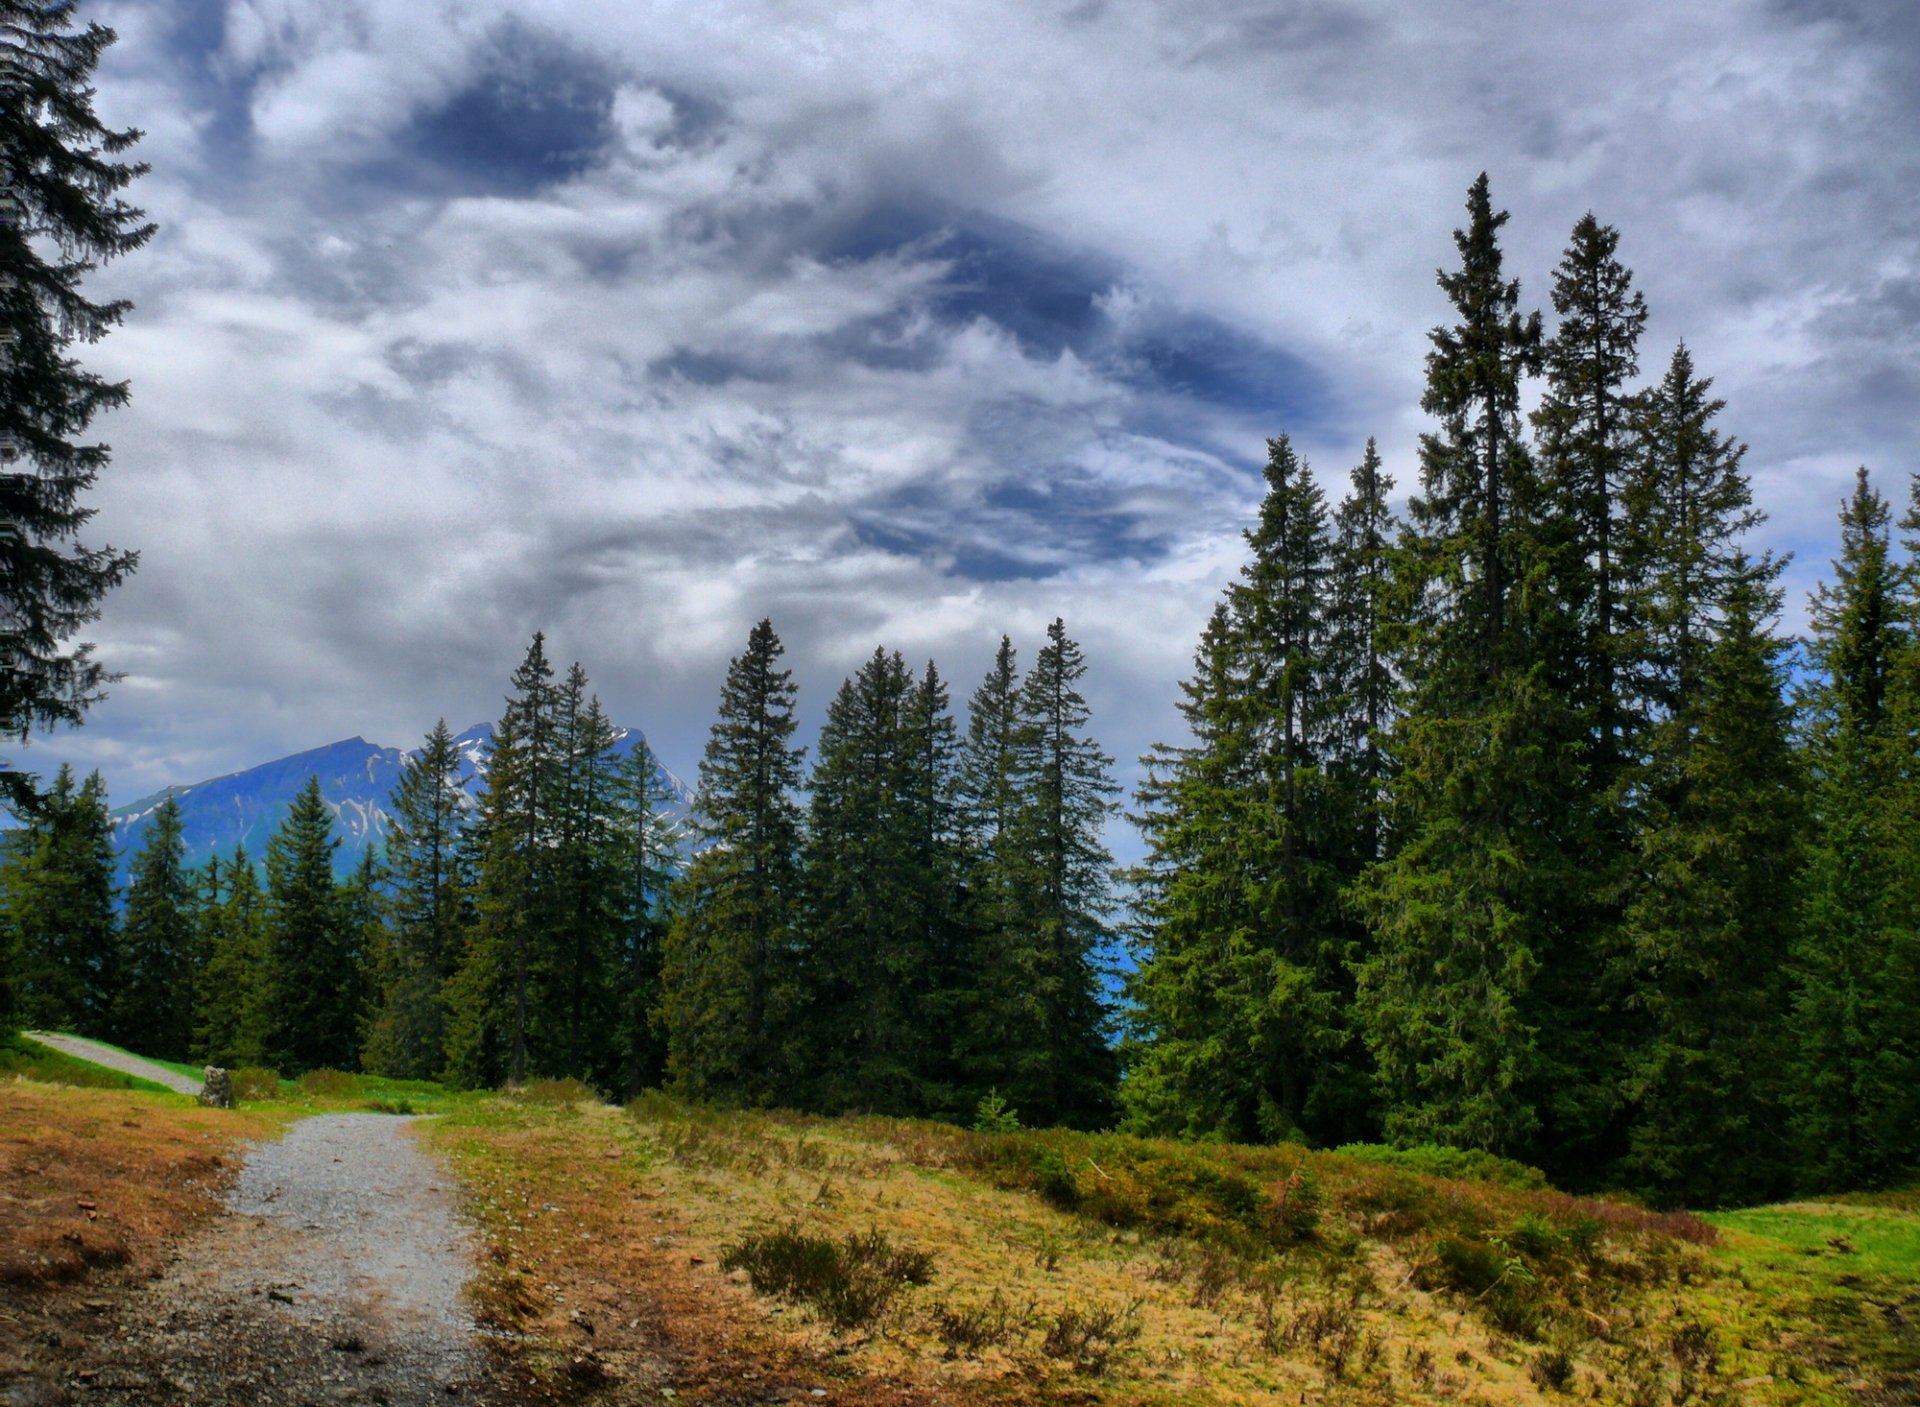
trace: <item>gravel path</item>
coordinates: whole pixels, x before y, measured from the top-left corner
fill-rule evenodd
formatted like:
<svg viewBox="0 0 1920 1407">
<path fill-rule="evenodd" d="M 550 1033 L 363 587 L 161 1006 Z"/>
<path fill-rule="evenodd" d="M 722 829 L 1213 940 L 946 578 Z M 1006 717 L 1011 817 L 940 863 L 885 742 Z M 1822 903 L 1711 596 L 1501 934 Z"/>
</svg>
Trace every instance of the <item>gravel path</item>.
<svg viewBox="0 0 1920 1407">
<path fill-rule="evenodd" d="M 203 1087 L 201 1080 L 182 1075 L 168 1068 L 84 1038 L 37 1031 L 23 1033 L 35 1041 L 76 1058 L 156 1083 L 185 1094 L 198 1095 Z"/>
<path fill-rule="evenodd" d="M 454 1215 L 450 1179 L 427 1159 L 408 1132 L 409 1119 L 373 1113 L 312 1116 L 292 1126 L 282 1142 L 254 1147 L 228 1199 L 229 1212 L 188 1244 L 122 1329 L 120 1360 L 89 1383 L 88 1402 L 244 1404 L 512 1402 L 512 1393 L 492 1374 L 460 1295 L 473 1263 L 474 1246 Z"/>
</svg>

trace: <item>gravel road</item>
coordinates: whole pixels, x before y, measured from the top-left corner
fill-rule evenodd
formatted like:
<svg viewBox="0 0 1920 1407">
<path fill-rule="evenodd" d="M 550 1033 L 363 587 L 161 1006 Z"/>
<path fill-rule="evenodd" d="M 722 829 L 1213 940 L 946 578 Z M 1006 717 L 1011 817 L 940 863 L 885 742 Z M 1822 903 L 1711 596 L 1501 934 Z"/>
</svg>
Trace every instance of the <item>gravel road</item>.
<svg viewBox="0 0 1920 1407">
<path fill-rule="evenodd" d="M 228 1213 L 183 1247 L 173 1267 L 151 1287 L 123 1327 L 116 1360 L 88 1383 L 88 1402 L 245 1404 L 510 1402 L 518 1400 L 490 1369 L 460 1295 L 473 1266 L 474 1245 L 454 1215 L 451 1179 L 423 1154 L 407 1129 L 414 1120 L 373 1113 L 312 1116 L 294 1125 L 280 1143 L 255 1146 L 228 1197 Z"/>
<path fill-rule="evenodd" d="M 25 1032 L 29 1038 L 54 1049 L 88 1062 L 111 1068 L 189 1095 L 198 1095 L 203 1087 L 201 1080 L 182 1075 L 168 1068 L 84 1038 L 37 1031 Z"/>
</svg>

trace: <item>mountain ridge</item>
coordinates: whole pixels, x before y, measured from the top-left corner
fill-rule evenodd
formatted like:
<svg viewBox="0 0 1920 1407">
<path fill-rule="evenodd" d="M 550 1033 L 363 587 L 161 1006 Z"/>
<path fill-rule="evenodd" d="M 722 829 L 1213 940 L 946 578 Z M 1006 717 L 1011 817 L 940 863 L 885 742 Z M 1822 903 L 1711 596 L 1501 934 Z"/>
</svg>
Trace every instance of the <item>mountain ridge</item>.
<svg viewBox="0 0 1920 1407">
<path fill-rule="evenodd" d="M 420 749 L 379 745 L 356 735 L 219 776 L 166 787 L 110 812 L 119 881 L 123 883 L 153 813 L 171 796 L 181 807 L 187 865 L 199 867 L 215 856 L 225 859 L 240 845 L 257 864 L 264 856 L 267 841 L 311 776 L 320 778 L 322 799 L 334 815 L 339 842 L 334 853 L 336 873 L 349 874 L 368 850 L 380 844 L 393 823 L 387 804 L 406 764 Z M 483 721 L 455 735 L 460 787 L 471 799 L 475 780 L 484 778 L 492 725 Z M 692 788 L 662 765 L 660 775 L 683 809 L 691 806 Z M 615 728 L 616 752 L 624 758 L 645 736 L 639 729 Z"/>
</svg>

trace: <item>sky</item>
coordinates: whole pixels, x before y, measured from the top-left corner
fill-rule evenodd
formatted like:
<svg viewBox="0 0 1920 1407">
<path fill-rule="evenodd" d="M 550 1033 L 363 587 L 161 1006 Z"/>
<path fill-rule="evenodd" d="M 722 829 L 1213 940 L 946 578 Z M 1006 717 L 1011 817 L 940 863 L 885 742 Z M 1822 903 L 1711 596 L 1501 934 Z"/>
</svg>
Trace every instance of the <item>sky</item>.
<svg viewBox="0 0 1920 1407">
<path fill-rule="evenodd" d="M 580 660 L 615 721 L 646 729 L 666 764 L 692 779 L 728 661 L 764 615 L 786 643 L 808 742 L 834 689 L 878 645 L 937 662 L 963 702 L 1006 632 L 1029 663 L 1056 615 L 1085 649 L 1092 728 L 1130 785 L 1148 745 L 1180 736 L 1174 702 L 1211 604 L 1242 563 L 1268 436 L 1288 434 L 1335 496 L 1372 435 L 1404 494 L 1414 483 L 1426 333 L 1450 311 L 1435 284 L 1475 175 L 1488 171 L 1523 304 L 1546 307 L 1551 268 L 1583 212 L 1612 225 L 1650 307 L 1642 379 L 1655 380 L 1682 338 L 1715 386 L 1769 519 L 1754 545 L 1790 553 L 1788 628 L 1833 552 L 1835 511 L 1861 463 L 1902 503 L 1920 440 L 1920 7 L 1869 0 L 1614 0 L 1603 6 L 1455 0 L 968 0 L 700 0 L 94 0 L 81 11 L 119 31 L 96 82 L 102 119 L 145 129 L 135 198 L 161 226 L 150 246 L 99 271 L 89 291 L 133 300 L 124 328 L 79 353 L 90 368 L 131 383 L 131 403 L 95 426 L 113 448 L 87 538 L 142 554 L 88 636 L 124 678 L 81 728 L 34 740 L 18 762 L 102 769 L 117 804 L 354 735 L 410 747 L 443 715 L 455 729 L 498 715 L 510 673 L 538 628 L 558 661 Z"/>
</svg>

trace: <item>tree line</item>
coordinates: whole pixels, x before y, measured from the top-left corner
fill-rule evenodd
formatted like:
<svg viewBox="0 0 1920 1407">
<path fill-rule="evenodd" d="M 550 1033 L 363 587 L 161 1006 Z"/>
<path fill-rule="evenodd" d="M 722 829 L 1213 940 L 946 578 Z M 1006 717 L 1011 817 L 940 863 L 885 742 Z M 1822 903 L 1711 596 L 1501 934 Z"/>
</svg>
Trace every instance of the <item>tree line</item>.
<svg viewBox="0 0 1920 1407">
<path fill-rule="evenodd" d="M 1078 689 L 1086 662 L 1058 620 L 1024 675 L 1008 640 L 958 717 L 940 672 L 878 649 L 835 695 L 811 761 L 794 741 L 796 690 L 771 622 L 757 624 L 727 672 L 690 819 L 680 825 L 645 746 L 624 759 L 578 665 L 556 682 L 538 635 L 515 676 L 477 795 L 463 791 L 444 724 L 408 762 L 384 853 L 336 883 L 328 810 L 312 784 L 267 847 L 264 883 L 244 852 L 187 871 L 170 802 L 151 822 L 117 921 L 103 785 L 62 773 L 41 811 L 6 839 L 0 881 L 9 1009 L 27 1022 L 112 1034 L 157 1053 L 297 1069 L 333 1064 L 472 1085 L 571 1074 L 623 1093 L 662 1083 L 707 1101 L 966 1118 L 986 1098 L 1042 1121 L 1200 1138 L 1434 1143 L 1487 1149 L 1541 1165 L 1561 1181 L 1705 1206 L 1898 1180 L 1920 1164 L 1920 491 L 1899 520 L 1864 468 L 1840 511 L 1840 551 L 1800 641 L 1779 628 L 1781 560 L 1748 546 L 1760 521 L 1739 444 L 1684 343 L 1642 384 L 1645 307 L 1610 226 L 1583 217 L 1551 279 L 1551 330 L 1506 271 L 1486 177 L 1473 185 L 1427 361 L 1418 485 L 1402 508 L 1371 440 L 1332 504 L 1285 434 L 1272 439 L 1246 561 L 1203 629 L 1180 699 L 1190 738 L 1151 750 L 1133 806 L 1147 858 L 1127 875 L 1124 924 L 1102 835 L 1118 794 Z M 1132 950 L 1123 1001 L 1109 1001 L 1100 963 L 1117 936 Z"/>
<path fill-rule="evenodd" d="M 1132 1128 L 1200 1137 L 1428 1142 L 1489 1149 L 1541 1165 L 1563 1181 L 1706 1205 L 1899 1180 L 1920 1162 L 1920 486 L 1893 548 L 1888 503 L 1863 469 L 1840 514 L 1840 553 L 1797 645 L 1778 633 L 1780 561 L 1745 545 L 1761 517 L 1719 401 L 1681 344 L 1654 382 L 1636 385 L 1646 309 L 1609 226 L 1582 218 L 1553 275 L 1551 333 L 1503 270 L 1496 213 L 1483 175 L 1470 191 L 1456 266 L 1438 276 L 1453 316 L 1430 335 L 1417 489 L 1397 516 L 1371 442 L 1333 510 L 1285 437 L 1270 441 L 1265 496 L 1242 569 L 1203 632 L 1181 703 L 1193 741 L 1153 751 L 1137 802 L 1150 853 L 1140 871 L 1123 1106 Z"/>
<path fill-rule="evenodd" d="M 1109 929 L 1112 863 L 1100 835 L 1114 804 L 1109 759 L 1086 732 L 1082 652 L 1057 620 L 1025 675 L 1007 638 L 959 722 L 935 664 L 915 674 L 896 651 L 876 650 L 832 700 L 811 769 L 794 741 L 796 689 L 771 622 L 760 621 L 726 675 L 691 817 L 676 819 L 675 798 L 644 739 L 626 754 L 578 663 L 557 681 L 538 634 L 516 672 L 473 795 L 462 785 L 455 742 L 442 720 L 402 769 L 384 848 L 336 881 L 332 814 L 312 778 L 266 845 L 264 877 L 244 850 L 188 867 L 180 809 L 170 796 L 149 819 L 118 914 L 104 783 L 61 772 L 43 806 L 0 847 L 6 1011 L 14 1022 L 114 1038 L 161 1057 L 300 1071 L 326 1066 L 478 1086 L 569 1075 L 627 1095 L 662 1083 L 711 1101 L 965 1117 L 990 1093 L 1050 1122 L 1110 1123 L 1118 1077 L 1098 963 Z"/>
</svg>

